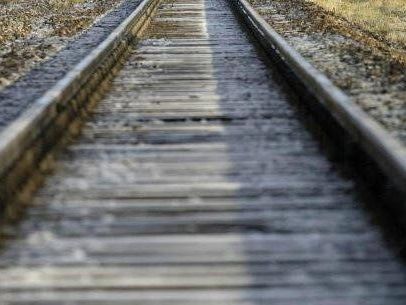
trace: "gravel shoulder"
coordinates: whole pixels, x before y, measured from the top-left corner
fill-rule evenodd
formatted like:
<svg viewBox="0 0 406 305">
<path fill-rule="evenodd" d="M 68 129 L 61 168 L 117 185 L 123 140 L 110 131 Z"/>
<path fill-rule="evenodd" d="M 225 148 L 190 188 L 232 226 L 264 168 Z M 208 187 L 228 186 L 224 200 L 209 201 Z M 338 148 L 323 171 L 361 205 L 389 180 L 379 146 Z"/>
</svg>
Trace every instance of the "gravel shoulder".
<svg viewBox="0 0 406 305">
<path fill-rule="evenodd" d="M 39 0 L 34 3 L 29 0 L 3 0 L 0 4 L 0 89 L 10 85 L 36 65 L 46 60 L 66 46 L 69 42 L 103 16 L 107 12 L 118 5 L 123 0 Z"/>
<path fill-rule="evenodd" d="M 384 126 L 392 134 L 406 144 L 406 69 L 402 61 L 395 57 L 389 46 L 341 18 L 336 16 L 305 0 L 250 0 L 251 3 L 273 28 L 277 31 L 310 62 L 329 77 L 338 86 L 342 89 L 360 106 L 369 114 Z"/>
<path fill-rule="evenodd" d="M 67 2 L 76 3 L 69 13 L 87 16 L 84 22 L 63 23 L 65 19 L 60 19 L 49 31 L 41 30 L 41 27 L 31 27 L 31 31 L 22 32 L 19 38 L 12 39 L 1 36 L 4 41 L 1 45 L 0 64 L 0 74 L 3 78 L 0 94 L 0 131 L 12 121 L 23 111 L 60 79 L 93 49 L 105 39 L 126 17 L 130 15 L 142 0 L 108 0 L 104 1 L 88 0 L 72 0 Z M 50 17 L 53 13 L 42 12 L 46 15 L 38 16 L 36 23 L 45 22 L 44 16 Z M 58 16 L 74 20 L 74 16 L 69 15 L 67 11 L 62 10 Z M 29 1 L 20 0 L 14 2 L 27 5 L 19 8 L 27 10 Z M 32 5 L 32 10 L 39 10 L 39 4 Z M 0 5 L 2 9 L 4 4 L 0 1 Z"/>
</svg>

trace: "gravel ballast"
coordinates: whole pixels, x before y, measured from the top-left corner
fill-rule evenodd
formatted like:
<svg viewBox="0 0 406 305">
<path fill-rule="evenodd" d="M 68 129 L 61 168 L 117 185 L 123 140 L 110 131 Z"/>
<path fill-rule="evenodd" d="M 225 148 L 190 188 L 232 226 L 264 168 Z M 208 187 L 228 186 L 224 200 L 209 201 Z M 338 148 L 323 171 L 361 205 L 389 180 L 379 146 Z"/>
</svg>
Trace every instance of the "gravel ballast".
<svg viewBox="0 0 406 305">
<path fill-rule="evenodd" d="M 333 82 L 347 93 L 365 111 L 379 122 L 394 136 L 406 144 L 406 81 L 405 66 L 391 56 L 390 52 L 378 41 L 353 25 L 321 9 L 315 5 L 303 0 L 251 0 L 251 3 L 273 28 L 278 32 L 311 63 L 330 78 Z"/>
<path fill-rule="evenodd" d="M 37 40 L 42 45 L 52 44 L 48 49 L 44 47 L 43 52 L 43 59 L 40 59 L 27 62 L 22 61 L 17 58 L 13 60 L 14 65 L 19 65 L 21 69 L 17 77 L 22 76 L 15 82 L 0 91 L 0 131 L 18 116 L 23 111 L 60 79 L 93 49 L 105 39 L 125 18 L 130 15 L 142 0 L 124 0 L 124 1 L 101 17 L 94 16 L 95 20 L 92 27 L 87 30 L 80 32 L 81 30 L 77 27 L 78 34 L 72 37 L 72 32 L 68 33 L 64 36 L 50 35 Z M 110 2 L 110 8 L 114 5 L 113 1 L 105 1 L 105 4 Z M 43 61 L 43 64 L 35 64 L 39 61 Z M 2 63 L 0 69 L 5 67 Z M 121 1 L 114 1 L 118 3 Z"/>
<path fill-rule="evenodd" d="M 118 5 L 123 0 L 108 0 L 104 1 L 96 0 L 39 0 L 34 2 L 27 0 L 3 0 L 0 4 L 0 89 L 9 85 L 26 73 L 35 65 L 47 59 L 59 51 L 71 40 L 84 30 L 90 27 L 93 23 L 99 19 L 107 12 Z"/>
<path fill-rule="evenodd" d="M 374 39 L 346 22 L 304 0 L 251 0 L 251 2 L 273 27 L 308 60 L 350 95 L 357 104 L 383 125 L 397 138 L 406 143 L 406 82 L 405 67 L 390 56 L 380 43 L 374 44 Z M 7 49 L 7 44 L 2 45 L 0 57 L 0 71 L 14 74 L 6 77 L 0 75 L 0 88 L 9 85 L 0 92 L 0 130 L 6 126 L 34 101 L 61 78 L 99 43 L 103 41 L 114 28 L 138 6 L 140 0 L 126 0 L 101 18 L 95 13 L 102 14 L 107 8 L 96 10 L 94 5 L 100 3 L 86 0 L 75 6 L 75 10 L 89 10 L 94 12 L 93 16 L 96 20 L 93 27 L 79 35 L 75 34 L 92 23 L 86 18 L 73 27 L 65 24 L 62 20 L 56 21 L 52 28 L 38 18 L 36 30 L 29 35 L 22 33 L 22 37 L 13 41 L 15 46 L 28 44 L 28 51 L 17 47 L 12 48 L 16 57 L 8 63 L 3 62 L 11 54 Z M 121 1 L 105 1 L 105 5 L 113 6 Z M 28 73 L 13 84 L 7 84 L 25 73 Z M 10 41 L 3 32 L 0 40 Z M 32 68 L 38 62 L 45 62 Z"/>
</svg>

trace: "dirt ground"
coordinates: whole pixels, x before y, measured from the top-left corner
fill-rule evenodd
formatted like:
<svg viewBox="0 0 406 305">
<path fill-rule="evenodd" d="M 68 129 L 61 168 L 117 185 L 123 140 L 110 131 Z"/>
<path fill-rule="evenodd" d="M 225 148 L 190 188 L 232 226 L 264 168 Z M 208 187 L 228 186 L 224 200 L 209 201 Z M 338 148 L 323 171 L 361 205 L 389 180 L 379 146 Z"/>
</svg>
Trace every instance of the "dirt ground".
<svg viewBox="0 0 406 305">
<path fill-rule="evenodd" d="M 0 0 L 0 89 L 10 84 L 26 73 L 37 64 L 45 60 L 60 50 L 73 38 L 91 25 L 94 21 L 98 19 L 115 6 L 122 2 L 121 0 Z"/>
<path fill-rule="evenodd" d="M 326 74 L 338 86 L 348 93 L 357 104 L 389 130 L 397 138 L 406 143 L 406 68 L 403 61 L 393 49 L 390 44 L 386 44 L 367 32 L 339 17 L 306 0 L 249 0 L 254 6 L 271 25 L 278 32 L 310 62 L 317 68 Z"/>
</svg>

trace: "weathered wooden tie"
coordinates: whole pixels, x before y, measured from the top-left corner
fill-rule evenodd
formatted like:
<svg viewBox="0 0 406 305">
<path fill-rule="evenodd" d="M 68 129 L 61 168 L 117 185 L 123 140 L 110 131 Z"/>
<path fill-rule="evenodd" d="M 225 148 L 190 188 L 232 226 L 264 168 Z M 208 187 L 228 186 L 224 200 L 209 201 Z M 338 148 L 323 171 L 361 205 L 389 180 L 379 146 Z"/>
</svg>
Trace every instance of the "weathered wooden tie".
<svg viewBox="0 0 406 305">
<path fill-rule="evenodd" d="M 353 183 L 342 178 L 319 150 L 317 142 L 302 124 L 286 90 L 265 63 L 224 0 L 165 0 L 160 5 L 153 22 L 131 53 L 108 93 L 96 107 L 80 138 L 62 153 L 55 173 L 40 191 L 18 226 L 9 228 L 0 257 L 0 304 L 9 305 L 93 304 L 206 305 L 290 305 L 295 304 L 324 305 L 353 304 L 384 305 L 406 304 L 406 271 L 404 265 L 388 250 L 378 229 L 371 224 L 355 196 Z"/>
</svg>

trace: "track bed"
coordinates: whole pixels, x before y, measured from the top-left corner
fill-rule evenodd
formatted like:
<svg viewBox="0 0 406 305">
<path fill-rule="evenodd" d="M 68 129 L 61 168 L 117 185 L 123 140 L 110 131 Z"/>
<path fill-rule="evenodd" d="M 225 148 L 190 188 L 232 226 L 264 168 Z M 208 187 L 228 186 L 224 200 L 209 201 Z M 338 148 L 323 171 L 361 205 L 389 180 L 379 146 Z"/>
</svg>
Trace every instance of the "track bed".
<svg viewBox="0 0 406 305">
<path fill-rule="evenodd" d="M 96 106 L 79 139 L 62 153 L 55 173 L 37 195 L 23 220 L 12 230 L 0 253 L 0 301 L 4 305 L 117 304 L 227 305 L 285 304 L 331 305 L 346 304 L 404 304 L 406 300 L 406 269 L 396 256 L 387 249 L 379 230 L 371 224 L 356 195 L 354 183 L 341 177 L 320 150 L 317 141 L 304 126 L 290 101 L 291 97 L 274 72 L 269 69 L 225 1 L 203 0 L 164 0 L 143 39 L 134 45 L 130 55 L 105 98 Z"/>
</svg>

